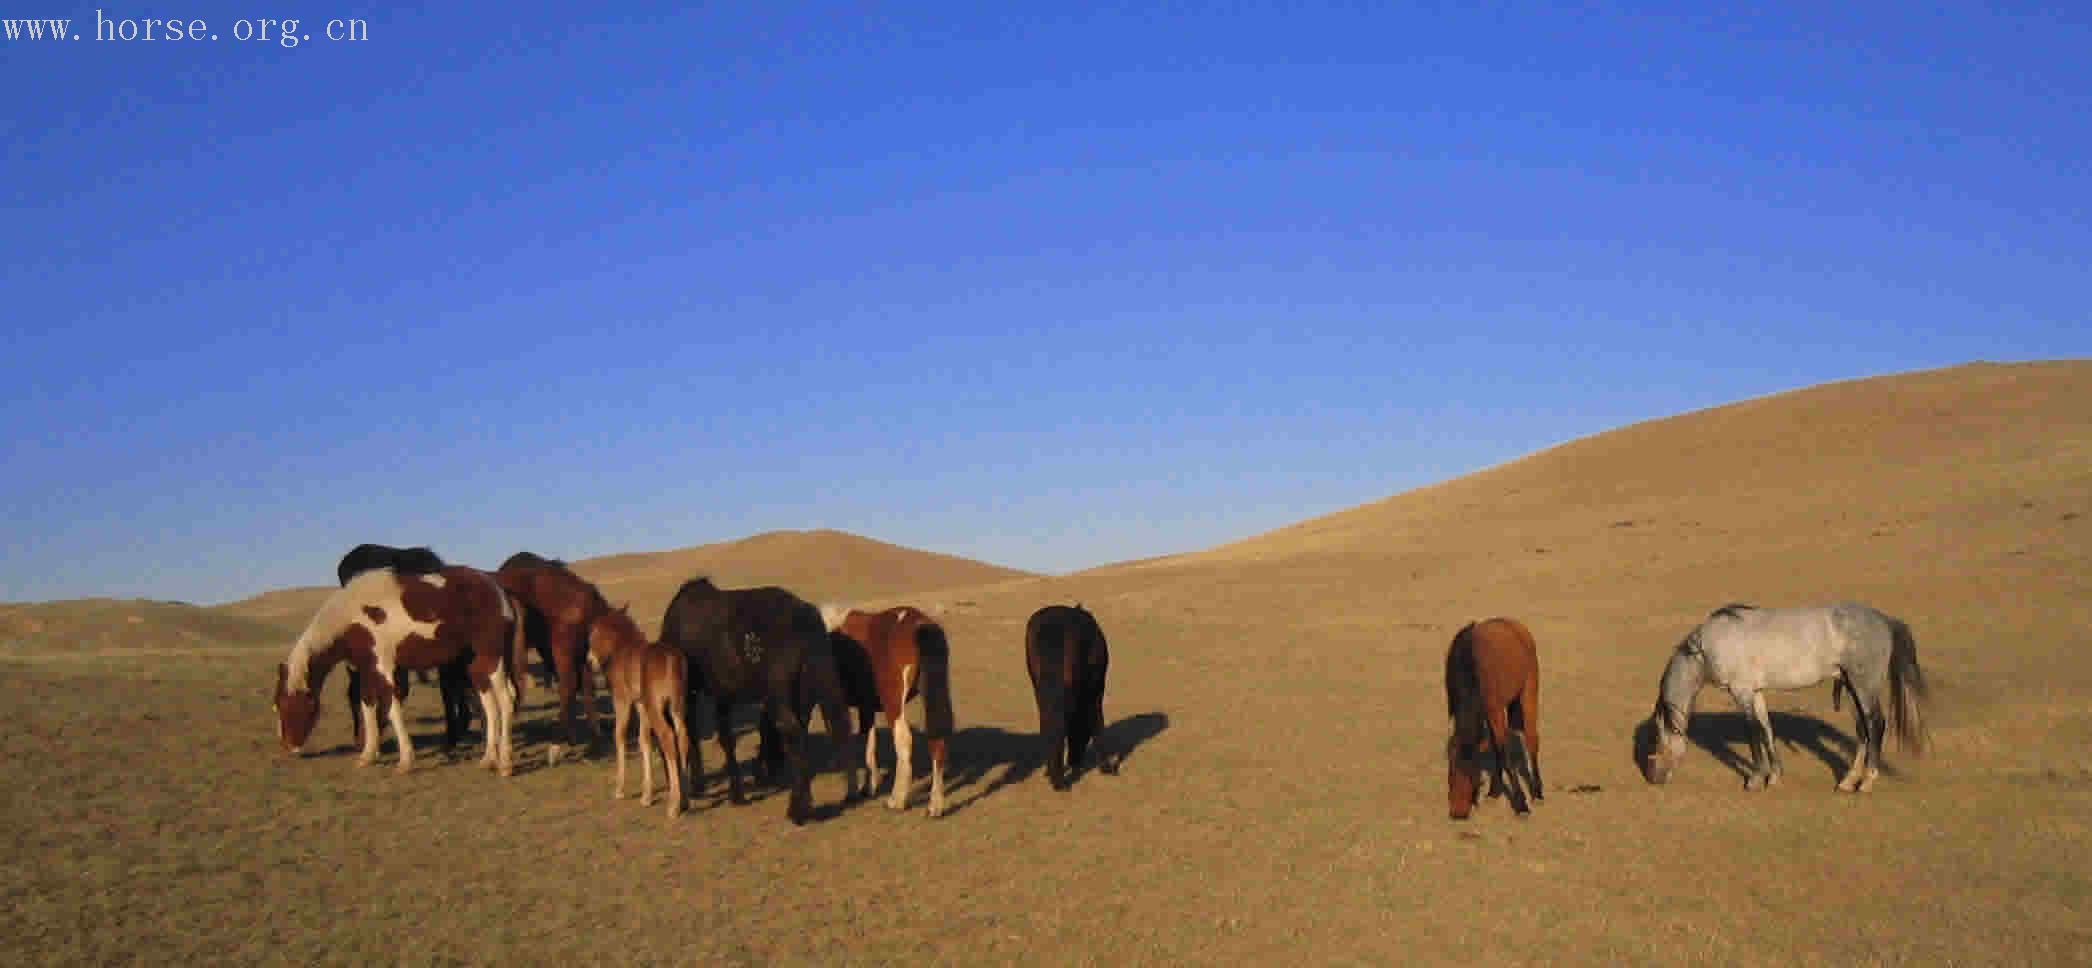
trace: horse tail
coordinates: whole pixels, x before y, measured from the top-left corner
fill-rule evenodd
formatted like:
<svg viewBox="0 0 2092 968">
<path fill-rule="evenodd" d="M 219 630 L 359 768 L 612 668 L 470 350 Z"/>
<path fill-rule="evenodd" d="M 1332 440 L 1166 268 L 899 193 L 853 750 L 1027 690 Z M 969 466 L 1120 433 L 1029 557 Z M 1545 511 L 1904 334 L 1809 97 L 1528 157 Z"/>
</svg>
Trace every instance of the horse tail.
<svg viewBox="0 0 2092 968">
<path fill-rule="evenodd" d="M 925 733 L 928 738 L 937 739 L 949 736 L 954 726 L 954 714 L 950 688 L 948 639 L 940 625 L 926 623 L 917 627 L 915 635 L 918 657 L 921 665 L 918 681 L 924 705 Z"/>
<path fill-rule="evenodd" d="M 507 670 L 518 706 L 522 703 L 527 679 L 526 671 L 530 646 L 530 639 L 528 627 L 528 611 L 517 597 L 504 590 L 500 593 L 507 598 L 511 615 L 510 652 Z"/>
<path fill-rule="evenodd" d="M 1470 622 L 1455 635 L 1447 655 L 1445 677 L 1448 717 L 1458 717 L 1461 693 L 1471 690 L 1477 679 L 1472 656 L 1472 638 L 1476 623 Z"/>
<path fill-rule="evenodd" d="M 1892 647 L 1889 668 L 1890 703 L 1894 728 L 1900 743 L 1915 754 L 1921 754 L 1929 741 L 1920 710 L 1928 695 L 1928 687 L 1919 664 L 1914 637 L 1907 624 L 1898 619 L 1885 616 L 1892 634 Z"/>
</svg>

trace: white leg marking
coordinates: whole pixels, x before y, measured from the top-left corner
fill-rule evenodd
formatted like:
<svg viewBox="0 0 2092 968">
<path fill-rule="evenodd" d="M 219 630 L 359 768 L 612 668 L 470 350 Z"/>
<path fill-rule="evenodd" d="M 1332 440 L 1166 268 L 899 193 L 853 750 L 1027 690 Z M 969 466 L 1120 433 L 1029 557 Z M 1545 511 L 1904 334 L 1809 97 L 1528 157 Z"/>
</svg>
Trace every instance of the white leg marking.
<svg viewBox="0 0 2092 968">
<path fill-rule="evenodd" d="M 942 758 L 933 756 L 931 767 L 932 784 L 928 812 L 930 817 L 934 818 L 942 816 L 947 808 L 944 785 L 944 764 Z"/>
<path fill-rule="evenodd" d="M 476 691 L 481 702 L 485 723 L 485 747 L 480 763 L 485 768 L 492 769 L 496 762 L 500 718 L 498 714 L 498 703 L 496 697 L 499 686 L 492 686 Z"/>
<path fill-rule="evenodd" d="M 414 758 L 414 750 L 411 738 L 408 732 L 403 707 L 395 689 L 394 697 L 390 704 L 388 720 L 394 733 L 399 753 L 397 770 L 401 773 L 407 773 L 412 769 Z"/>
<path fill-rule="evenodd" d="M 896 770 L 893 788 L 888 801 L 889 808 L 896 810 L 906 809 L 912 783 L 912 730 L 907 716 L 904 698 L 900 708 L 891 712 L 893 744 L 895 748 Z M 900 675 L 900 696 L 905 697 L 913 676 L 914 666 L 904 666 Z"/>
<path fill-rule="evenodd" d="M 517 696 L 515 688 L 509 680 L 506 659 L 497 660 L 493 673 L 497 701 L 500 707 L 502 735 L 500 749 L 498 771 L 503 776 L 513 775 L 514 746 L 513 741 L 513 719 Z"/>
<path fill-rule="evenodd" d="M 876 754 L 878 728 L 876 724 L 866 730 L 865 741 L 865 764 L 867 772 L 867 781 L 863 791 L 864 796 L 873 796 L 880 781 L 879 770 Z"/>
<path fill-rule="evenodd" d="M 358 760 L 358 766 L 370 766 L 377 760 L 379 746 L 377 709 L 375 703 L 359 697 L 359 707 L 363 725 L 364 745 Z"/>
</svg>

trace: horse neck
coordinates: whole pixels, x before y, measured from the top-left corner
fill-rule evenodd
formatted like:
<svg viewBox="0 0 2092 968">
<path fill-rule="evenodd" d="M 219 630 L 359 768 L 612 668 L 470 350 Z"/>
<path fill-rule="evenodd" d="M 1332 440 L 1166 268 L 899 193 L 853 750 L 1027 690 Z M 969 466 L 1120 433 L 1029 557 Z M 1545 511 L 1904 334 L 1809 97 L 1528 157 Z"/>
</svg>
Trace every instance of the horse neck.
<svg viewBox="0 0 2092 968">
<path fill-rule="evenodd" d="M 1703 658 L 1697 651 L 1681 650 L 1675 652 L 1665 668 L 1661 684 L 1659 700 L 1679 711 L 1682 716 L 1690 716 L 1697 693 L 1706 680 L 1706 671 Z"/>
</svg>

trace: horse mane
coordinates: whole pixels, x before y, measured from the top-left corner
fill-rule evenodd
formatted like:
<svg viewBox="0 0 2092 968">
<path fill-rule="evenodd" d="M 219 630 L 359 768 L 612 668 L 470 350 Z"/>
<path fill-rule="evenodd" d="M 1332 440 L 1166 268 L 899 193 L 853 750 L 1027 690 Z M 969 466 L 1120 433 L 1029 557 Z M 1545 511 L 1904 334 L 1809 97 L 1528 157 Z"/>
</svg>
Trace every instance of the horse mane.
<svg viewBox="0 0 2092 968">
<path fill-rule="evenodd" d="M 514 566 L 547 567 L 566 569 L 570 567 L 565 560 L 543 557 L 527 550 L 515 553 L 503 562 L 501 568 L 505 569 Z"/>
<path fill-rule="evenodd" d="M 1470 622 L 1455 635 L 1449 648 L 1446 663 L 1445 687 L 1447 699 L 1448 717 L 1458 716 L 1460 694 L 1463 688 L 1472 689 L 1478 684 L 1478 677 L 1474 667 L 1472 640 L 1476 623 Z"/>
<path fill-rule="evenodd" d="M 1729 603 L 1709 613 L 1708 620 L 1723 617 L 1728 617 L 1732 618 L 1741 617 L 1743 613 L 1757 610 L 1757 606 L 1744 603 Z"/>
</svg>

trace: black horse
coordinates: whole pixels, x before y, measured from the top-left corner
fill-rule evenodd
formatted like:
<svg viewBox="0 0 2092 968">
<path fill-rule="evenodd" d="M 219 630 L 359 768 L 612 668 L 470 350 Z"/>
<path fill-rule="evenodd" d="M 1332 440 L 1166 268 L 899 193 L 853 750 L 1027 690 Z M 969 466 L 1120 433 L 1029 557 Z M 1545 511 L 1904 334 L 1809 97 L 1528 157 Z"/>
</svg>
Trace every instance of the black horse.
<svg viewBox="0 0 2092 968">
<path fill-rule="evenodd" d="M 1103 698 L 1109 661 L 1107 641 L 1094 617 L 1080 606 L 1048 606 L 1035 612 L 1027 623 L 1025 641 L 1027 666 L 1037 702 L 1048 779 L 1054 790 L 1067 790 L 1087 747 L 1103 731 Z M 1097 751 L 1098 767 L 1108 775 L 1117 772 L 1117 763 L 1100 747 Z"/>
<path fill-rule="evenodd" d="M 849 799 L 856 796 L 855 767 L 847 752 L 854 750 L 844 695 L 824 623 L 817 609 L 786 590 L 774 587 L 722 590 L 703 577 L 685 583 L 670 602 L 663 619 L 660 642 L 679 648 L 689 660 L 690 703 L 696 704 L 700 692 L 709 692 L 714 698 L 717 738 L 727 765 L 730 801 L 745 804 L 730 719 L 735 704 L 759 703 L 794 771 L 787 815 L 794 824 L 804 823 L 811 813 L 811 774 L 805 750 L 806 718 L 799 714 L 798 697 L 803 690 L 818 701 L 849 779 Z M 701 757 L 693 745 L 692 785 L 702 789 Z"/>
<path fill-rule="evenodd" d="M 433 574 L 445 568 L 443 560 L 427 546 L 403 549 L 367 543 L 359 545 L 343 556 L 337 567 L 338 584 L 345 586 L 360 572 L 388 567 L 400 574 Z M 464 654 L 451 664 L 440 668 L 438 679 L 444 711 L 445 730 L 444 749 L 454 749 L 473 718 L 472 691 L 468 669 L 472 655 Z M 361 746 L 363 725 L 358 703 L 361 692 L 361 677 L 352 664 L 348 667 L 347 704 L 357 744 Z M 399 683 L 401 701 L 405 699 L 407 683 L 403 677 Z"/>
</svg>

